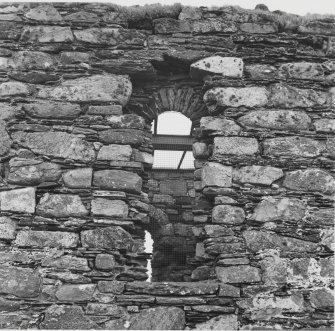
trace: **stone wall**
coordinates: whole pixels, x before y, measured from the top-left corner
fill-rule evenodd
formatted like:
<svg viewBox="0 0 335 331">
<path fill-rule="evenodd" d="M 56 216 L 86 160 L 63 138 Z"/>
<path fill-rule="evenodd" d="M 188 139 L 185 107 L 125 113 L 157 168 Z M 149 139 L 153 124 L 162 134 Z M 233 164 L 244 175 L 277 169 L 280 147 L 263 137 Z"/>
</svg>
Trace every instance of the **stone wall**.
<svg viewBox="0 0 335 331">
<path fill-rule="evenodd" d="M 182 329 L 186 327 L 200 329 L 307 328 L 330 327 L 333 322 L 333 231 L 335 97 L 335 24 L 333 20 L 305 21 L 295 29 L 283 28 L 272 16 L 260 11 L 245 11 L 231 7 L 213 10 L 184 8 L 178 17 L 170 16 L 129 22 L 127 17 L 108 4 L 4 4 L 0 5 L 0 212 L 1 268 L 0 277 L 0 319 L 2 328 L 85 329 Z M 154 223 L 157 228 L 166 228 L 170 221 L 167 213 L 149 200 L 149 174 L 152 158 L 150 123 L 158 114 L 168 110 L 180 111 L 191 119 L 196 129 L 194 187 L 196 191 L 190 224 L 196 240 L 196 252 L 190 282 L 145 283 L 147 255 L 144 251 L 144 230 Z"/>
</svg>

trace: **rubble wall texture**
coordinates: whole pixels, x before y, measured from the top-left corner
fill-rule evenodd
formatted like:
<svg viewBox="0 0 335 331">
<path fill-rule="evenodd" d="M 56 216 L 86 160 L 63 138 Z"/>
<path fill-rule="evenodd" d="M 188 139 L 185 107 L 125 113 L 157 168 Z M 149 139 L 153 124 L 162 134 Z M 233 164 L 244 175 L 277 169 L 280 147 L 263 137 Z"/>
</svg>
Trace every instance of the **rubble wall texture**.
<svg viewBox="0 0 335 331">
<path fill-rule="evenodd" d="M 48 5 L 10 4 L 0 6 L 0 213 L 0 294 L 1 328 L 83 329 L 193 329 L 312 328 L 332 326 L 333 316 L 333 212 L 335 140 L 335 23 L 331 20 L 305 22 L 293 30 L 283 28 L 260 11 L 246 12 L 229 7 L 215 10 L 185 8 L 179 15 L 130 22 L 112 6 L 104 4 L 65 4 Z M 191 119 L 196 129 L 194 186 L 195 192 L 189 236 L 196 243 L 191 278 L 188 282 L 145 282 L 147 257 L 144 251 L 144 229 L 153 223 L 162 228 L 169 224 L 168 214 L 150 202 L 148 185 L 152 151 L 150 123 L 157 115 L 168 110 L 180 111 Z"/>
</svg>

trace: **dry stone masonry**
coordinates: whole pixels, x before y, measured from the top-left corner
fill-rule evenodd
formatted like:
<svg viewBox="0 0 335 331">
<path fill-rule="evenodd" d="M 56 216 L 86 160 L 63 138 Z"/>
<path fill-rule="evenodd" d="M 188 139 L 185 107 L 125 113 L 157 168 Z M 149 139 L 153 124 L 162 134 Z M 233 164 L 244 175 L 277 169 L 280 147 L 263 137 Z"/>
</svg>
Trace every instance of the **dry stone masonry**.
<svg viewBox="0 0 335 331">
<path fill-rule="evenodd" d="M 229 7 L 219 9 L 168 7 L 165 13 L 137 18 L 113 5 L 99 3 L 2 4 L 0 10 L 0 328 L 83 329 L 199 329 L 226 330 L 331 328 L 333 324 L 333 252 L 335 129 L 335 19 L 314 18 L 303 20 L 295 27 L 283 24 L 288 17 L 281 13 L 273 14 L 262 9 L 250 11 Z M 195 130 L 195 171 L 172 175 L 152 171 L 153 153 L 151 122 L 164 111 L 177 111 L 191 119 Z M 147 282 L 149 254 L 144 251 L 144 231 L 150 231 L 154 239 L 153 282 Z M 171 260 L 171 246 L 178 254 L 183 251 L 182 261 Z"/>
</svg>

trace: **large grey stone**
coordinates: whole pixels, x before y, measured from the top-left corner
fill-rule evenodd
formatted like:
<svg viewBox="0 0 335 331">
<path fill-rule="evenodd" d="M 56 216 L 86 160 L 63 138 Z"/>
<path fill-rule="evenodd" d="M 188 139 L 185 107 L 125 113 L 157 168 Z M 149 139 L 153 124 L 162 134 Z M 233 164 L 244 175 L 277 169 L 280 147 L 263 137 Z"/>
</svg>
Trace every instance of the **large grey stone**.
<svg viewBox="0 0 335 331">
<path fill-rule="evenodd" d="M 42 262 L 42 266 L 49 267 L 51 267 L 59 269 L 67 269 L 77 271 L 90 271 L 91 269 L 89 268 L 87 259 L 70 255 L 65 255 L 55 258 L 49 257 L 45 258 Z"/>
<path fill-rule="evenodd" d="M 106 119 L 110 127 L 114 128 L 115 129 L 138 129 L 142 130 L 144 129 L 146 124 L 144 118 L 135 114 L 126 114 L 124 115 L 112 115 L 107 117 Z"/>
<path fill-rule="evenodd" d="M 0 84 L 0 97 L 4 97 L 3 98 L 7 97 L 26 96 L 30 94 L 30 92 L 28 87 L 29 86 L 25 84 L 20 82 L 6 82 Z"/>
<path fill-rule="evenodd" d="M 45 193 L 40 200 L 36 208 L 36 213 L 43 216 L 60 217 L 66 217 L 75 216 L 79 217 L 88 215 L 89 211 L 86 209 L 79 196 L 71 194 L 53 194 Z"/>
<path fill-rule="evenodd" d="M 313 291 L 310 296 L 310 301 L 312 306 L 318 309 L 326 309 L 333 308 L 334 306 L 334 297 L 333 290 L 332 290 L 328 288 L 320 288 Z"/>
<path fill-rule="evenodd" d="M 122 294 L 124 290 L 125 286 L 125 282 L 119 281 L 107 281 L 103 280 L 98 282 L 98 288 L 100 292 L 105 293 Z"/>
<path fill-rule="evenodd" d="M 322 66 L 322 64 L 317 63 L 303 62 L 299 62 L 297 63 L 288 63 L 282 64 L 279 68 L 279 75 L 283 78 L 303 79 L 316 80 L 322 80 L 324 76 L 324 70 Z"/>
<path fill-rule="evenodd" d="M 26 187 L 28 188 L 16 189 L 9 191 L 4 191 L 0 192 L 0 207 L 1 211 L 21 212 L 26 213 L 35 213 L 35 207 L 36 203 L 35 196 L 36 189 L 32 187 Z"/>
<path fill-rule="evenodd" d="M 296 222 L 301 221 L 305 217 L 306 209 L 306 203 L 301 200 L 293 198 L 288 198 L 276 199 L 269 197 L 257 204 L 251 217 L 251 219 L 259 222 L 282 221 L 292 221 Z"/>
<path fill-rule="evenodd" d="M 0 142 L 1 140 L 0 149 L 0 156 L 6 155 L 9 152 L 12 142 L 9 135 L 6 130 L 6 123 L 2 120 L 0 118 Z"/>
<path fill-rule="evenodd" d="M 128 206 L 124 201 L 120 200 L 112 200 L 101 198 L 96 198 L 92 200 L 91 206 L 91 210 L 93 214 L 94 215 L 103 216 L 107 216 L 121 218 L 126 218 L 128 215 Z"/>
<path fill-rule="evenodd" d="M 104 249 L 108 250 L 119 249 L 126 249 L 132 251 L 134 245 L 134 241 L 131 235 L 126 231 L 122 228 L 118 226 L 113 226 L 115 227 L 98 228 L 91 230 L 81 231 L 81 238 L 82 246 L 85 247 L 97 249 Z"/>
<path fill-rule="evenodd" d="M 4 216 L 2 217 L 0 217 L 0 239 L 4 239 L 9 240 L 15 239 L 17 225 L 16 221 L 8 217 Z"/>
<path fill-rule="evenodd" d="M 285 176 L 283 186 L 289 189 L 297 191 L 299 190 L 304 191 L 315 192 L 320 192 L 326 194 L 331 194 L 335 192 L 335 180 L 331 175 L 324 171 L 319 169 L 314 168 L 310 168 L 305 170 L 299 170 L 288 172 Z"/>
<path fill-rule="evenodd" d="M 109 130 L 104 130 L 100 132 L 99 133 L 99 139 L 103 142 L 109 144 L 122 144 L 134 146 L 138 146 L 142 144 L 142 143 L 146 141 L 146 136 L 145 132 L 141 130 L 131 129 L 107 129 Z"/>
<path fill-rule="evenodd" d="M 244 32 L 252 34 L 268 34 L 277 33 L 278 29 L 276 25 L 274 24 L 266 24 L 249 22 L 245 22 L 245 23 L 240 24 L 240 29 L 243 33 Z"/>
<path fill-rule="evenodd" d="M 102 146 L 100 150 L 99 151 L 97 158 L 99 160 L 115 160 L 130 161 L 130 160 L 132 153 L 132 148 L 128 145 L 122 145 L 113 144 L 106 146 Z"/>
<path fill-rule="evenodd" d="M 238 169 L 234 169 L 233 174 L 233 180 L 243 183 L 248 183 L 266 185 L 271 185 L 275 181 L 284 176 L 283 171 L 279 168 L 272 167 L 268 166 L 260 166 L 255 165 L 249 166 L 242 167 Z"/>
<path fill-rule="evenodd" d="M 227 118 L 216 117 L 212 117 L 208 116 L 206 117 L 202 117 L 200 120 L 200 127 L 204 133 L 216 135 L 236 135 L 241 131 L 241 127 L 238 125 L 232 120 L 226 119 Z"/>
<path fill-rule="evenodd" d="M 288 269 L 288 265 L 287 260 L 279 257 L 279 252 L 275 251 L 268 251 L 266 256 L 260 261 L 260 265 L 262 270 L 262 280 L 266 286 L 278 286 L 283 285 L 287 283 Z"/>
<path fill-rule="evenodd" d="M 76 285 L 78 284 L 75 284 L 71 285 L 63 285 L 56 291 L 55 295 L 59 301 L 77 302 L 84 301 L 89 301 L 92 299 L 96 286 L 95 284 L 84 284 Z"/>
<path fill-rule="evenodd" d="M 232 183 L 232 167 L 226 166 L 223 165 L 219 163 L 210 162 L 202 168 L 201 177 L 201 184 L 203 188 L 209 186 L 227 187 L 231 187 Z"/>
<path fill-rule="evenodd" d="M 245 66 L 245 71 L 247 76 L 251 77 L 252 79 L 261 80 L 270 80 L 278 78 L 278 72 L 277 68 L 271 65 L 263 64 L 257 64 L 253 65 L 249 65 Z"/>
<path fill-rule="evenodd" d="M 248 127 L 263 128 L 279 130 L 306 130 L 309 128 L 311 121 L 310 117 L 304 112 L 300 111 L 284 110 L 264 110 L 262 111 L 253 111 L 239 118 L 238 122 L 244 126 Z"/>
<path fill-rule="evenodd" d="M 203 231 L 206 237 L 214 237 L 229 236 L 233 236 L 234 234 L 234 232 L 229 228 L 224 227 L 219 225 L 211 224 L 207 224 L 209 225 L 205 225 Z"/>
<path fill-rule="evenodd" d="M 23 230 L 18 232 L 17 237 L 16 235 L 15 245 L 22 247 L 28 246 L 29 247 L 59 247 L 66 248 L 77 247 L 79 240 L 79 236 L 75 233 L 56 231 L 39 231 L 27 230 Z"/>
<path fill-rule="evenodd" d="M 260 282 L 261 280 L 261 274 L 260 269 L 247 265 L 238 265 L 240 266 L 218 267 L 215 268 L 216 274 L 219 280 L 224 283 L 251 283 Z"/>
<path fill-rule="evenodd" d="M 23 268 L 8 266 L 0 266 L 0 291 L 1 293 L 13 295 L 20 298 L 31 298 L 36 297 L 39 295 L 41 287 L 41 279 L 37 271 L 33 270 L 29 268 Z"/>
<path fill-rule="evenodd" d="M 90 188 L 92 183 L 93 168 L 79 168 L 77 169 L 70 170 L 64 173 L 63 174 L 63 181 L 65 185 L 66 186 L 72 188 Z"/>
<path fill-rule="evenodd" d="M 56 62 L 53 57 L 46 53 L 37 51 L 20 51 L 15 53 L 14 53 L 8 62 L 8 67 L 15 70 L 49 70 L 55 68 Z"/>
<path fill-rule="evenodd" d="M 314 252 L 318 249 L 318 244 L 294 238 L 282 236 L 277 234 L 263 231 L 249 230 L 243 231 L 243 236 L 245 240 L 248 249 L 253 252 L 257 252 L 261 250 L 268 249 L 278 249 L 284 252 Z"/>
<path fill-rule="evenodd" d="M 335 132 L 335 119 L 327 118 L 323 118 L 325 119 L 320 119 L 315 121 L 314 123 L 315 129 L 318 132 L 328 132 L 330 133 Z"/>
<path fill-rule="evenodd" d="M 218 205 L 213 208 L 212 215 L 212 221 L 213 223 L 232 224 L 240 224 L 244 222 L 245 216 L 244 210 L 242 208 L 228 205 Z"/>
<path fill-rule="evenodd" d="M 74 38 L 70 27 L 54 26 L 26 26 L 23 31 L 20 40 L 22 42 L 27 42 L 32 43 L 36 42 L 43 43 L 64 43 L 73 42 Z"/>
<path fill-rule="evenodd" d="M 86 315 L 108 316 L 112 318 L 119 318 L 125 315 L 127 315 L 127 311 L 125 308 L 118 305 L 114 303 L 113 304 L 93 303 L 88 303 L 86 310 Z"/>
<path fill-rule="evenodd" d="M 196 324 L 195 326 L 195 330 L 238 330 L 238 328 L 237 315 L 229 314 L 225 314 L 223 315 L 217 316 L 212 318 L 205 322 Z"/>
<path fill-rule="evenodd" d="M 61 83 L 60 85 L 51 87 L 42 87 L 39 91 L 37 96 L 44 99 L 50 99 L 62 101 L 78 102 L 82 103 L 85 102 L 116 102 L 122 105 L 126 105 L 132 92 L 132 85 L 127 75 L 116 75 L 110 74 L 108 75 L 97 75 L 75 79 L 67 80 Z"/>
<path fill-rule="evenodd" d="M 22 107 L 25 112 L 29 115 L 33 117 L 44 118 L 76 118 L 81 111 L 80 105 L 74 104 L 61 102 L 45 101 L 42 100 L 35 103 L 25 104 Z"/>
<path fill-rule="evenodd" d="M 33 8 L 32 8 L 27 12 L 26 12 L 24 16 L 29 19 L 37 21 L 52 22 L 60 22 L 63 20 L 61 16 L 58 12 L 52 5 L 48 4 L 42 4 L 38 6 Z"/>
<path fill-rule="evenodd" d="M 13 140 L 17 141 L 21 145 L 30 149 L 34 152 L 38 154 L 54 157 L 65 158 L 81 161 L 89 162 L 95 160 L 95 154 L 93 144 L 82 139 L 79 136 L 63 132 L 17 132 L 12 135 Z"/>
<path fill-rule="evenodd" d="M 109 270 L 113 270 L 113 269 L 117 264 L 115 260 L 114 255 L 108 254 L 98 254 L 95 259 L 95 267 L 100 270 L 104 270 L 108 271 Z"/>
<path fill-rule="evenodd" d="M 331 36 L 335 34 L 335 25 L 333 21 L 329 22 L 321 20 L 313 20 L 309 21 L 309 20 L 303 24 L 300 24 L 297 29 L 298 32 L 302 34 L 315 35 L 329 35 Z"/>
<path fill-rule="evenodd" d="M 250 155 L 254 154 L 258 152 L 258 143 L 255 138 L 235 137 L 214 137 L 214 147 L 213 156 L 219 158 L 225 155 Z"/>
<path fill-rule="evenodd" d="M 142 185 L 142 181 L 141 177 L 134 173 L 129 172 L 121 170 L 102 170 L 94 172 L 93 177 L 93 185 L 98 187 L 104 189 L 120 190 L 128 192 L 139 193 L 141 192 Z"/>
</svg>

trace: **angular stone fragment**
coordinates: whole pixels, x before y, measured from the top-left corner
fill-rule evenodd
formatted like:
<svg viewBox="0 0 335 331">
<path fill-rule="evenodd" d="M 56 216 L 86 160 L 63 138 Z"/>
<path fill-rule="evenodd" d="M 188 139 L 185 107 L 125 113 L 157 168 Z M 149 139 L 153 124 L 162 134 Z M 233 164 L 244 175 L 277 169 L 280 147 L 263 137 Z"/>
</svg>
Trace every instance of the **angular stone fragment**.
<svg viewBox="0 0 335 331">
<path fill-rule="evenodd" d="M 27 85 L 19 82 L 6 82 L 0 84 L 0 97 L 6 97 L 25 96 L 31 94 Z"/>
<path fill-rule="evenodd" d="M 120 145 L 113 144 L 106 146 L 102 146 L 100 150 L 99 151 L 97 158 L 99 160 L 115 160 L 130 161 L 131 156 L 132 152 L 132 148 L 128 145 Z"/>
<path fill-rule="evenodd" d="M 100 292 L 105 293 L 122 294 L 124 290 L 125 286 L 125 282 L 119 281 L 99 281 L 98 284 L 98 288 Z"/>
<path fill-rule="evenodd" d="M 93 177 L 93 185 L 103 189 L 119 190 L 127 192 L 140 193 L 142 186 L 142 179 L 137 174 L 121 170 L 102 170 L 94 172 Z"/>
<path fill-rule="evenodd" d="M 98 228 L 91 230 L 81 231 L 81 241 L 83 247 L 88 247 L 96 249 L 105 249 L 109 250 L 118 249 L 126 249 L 131 251 L 134 245 L 134 241 L 131 235 L 126 231 L 122 228 L 118 226 L 113 226 L 115 227 Z"/>
<path fill-rule="evenodd" d="M 238 265 L 240 266 L 221 267 L 217 267 L 215 268 L 216 274 L 219 280 L 224 283 L 251 283 L 260 282 L 261 280 L 261 274 L 260 269 L 247 265 Z"/>
<path fill-rule="evenodd" d="M 239 58 L 233 57 L 212 56 L 198 61 L 194 63 L 190 66 L 190 75 L 192 79 L 200 80 L 207 75 L 211 75 L 216 74 L 229 77 L 242 77 L 243 71 L 243 60 Z"/>
<path fill-rule="evenodd" d="M 6 130 L 6 123 L 2 120 L 0 120 L 0 142 L 1 140 L 0 149 L 0 156 L 2 156 L 8 153 L 10 149 L 12 142 Z"/>
<path fill-rule="evenodd" d="M 297 30 L 298 32 L 303 34 L 320 35 L 335 35 L 335 23 L 333 22 L 325 22 L 316 20 L 312 20 L 304 24 L 299 25 Z"/>
<path fill-rule="evenodd" d="M 265 106 L 268 101 L 268 91 L 263 87 L 252 87 L 238 88 L 228 87 L 226 88 L 216 87 L 207 91 L 204 96 L 204 101 L 208 107 L 210 111 L 215 109 L 217 106 L 228 107 L 238 107 L 242 106 L 251 107 L 258 107 Z"/>
<path fill-rule="evenodd" d="M 284 176 L 284 174 L 282 170 L 278 168 L 266 166 L 259 166 L 253 165 L 255 166 L 248 166 L 242 167 L 238 169 L 234 169 L 233 173 L 233 177 L 234 181 L 237 181 L 243 183 L 248 183 L 266 185 L 271 185 L 275 181 Z"/>
<path fill-rule="evenodd" d="M 280 66 L 279 71 L 279 75 L 283 78 L 305 79 L 314 80 L 322 80 L 324 76 L 324 70 L 321 64 L 317 63 L 301 62 L 297 62 L 299 63 L 286 63 Z"/>
<path fill-rule="evenodd" d="M 53 231 L 41 231 L 23 230 L 18 232 L 17 237 L 16 235 L 15 245 L 22 247 L 28 246 L 29 247 L 35 246 L 40 247 L 60 247 L 67 248 L 76 247 L 78 244 L 79 238 L 78 234 L 74 233 L 67 232 Z"/>
<path fill-rule="evenodd" d="M 117 264 L 113 255 L 109 254 L 98 254 L 96 257 L 95 261 L 95 265 L 97 269 L 104 270 L 112 270 L 115 266 Z"/>
<path fill-rule="evenodd" d="M 109 116 L 106 118 L 109 125 L 110 126 L 115 129 L 138 129 L 143 130 L 145 126 L 145 120 L 143 117 L 133 114 L 127 114 L 118 116 L 115 115 Z"/>
<path fill-rule="evenodd" d="M 56 258 L 47 258 L 42 261 L 42 266 L 49 267 L 53 267 L 59 269 L 67 269 L 77 271 L 90 271 L 91 269 L 89 268 L 87 259 L 74 256 L 70 255 L 66 255 Z"/>
<path fill-rule="evenodd" d="M 218 225 L 211 224 L 209 225 L 205 225 L 204 229 L 204 233 L 206 236 L 207 237 L 217 237 L 226 236 L 230 236 L 234 235 L 234 233 L 231 229 Z"/>
<path fill-rule="evenodd" d="M 226 155 L 250 155 L 254 154 L 258 152 L 258 143 L 255 138 L 235 137 L 214 137 L 214 145 L 213 156 L 219 158 Z"/>
<path fill-rule="evenodd" d="M 24 15 L 24 16 L 29 19 L 37 21 L 54 22 L 59 22 L 63 20 L 61 16 L 58 12 L 52 5 L 47 4 L 43 4 L 31 9 Z"/>
<path fill-rule="evenodd" d="M 128 101 L 132 92 L 132 86 L 128 76 L 122 75 L 114 75 L 111 74 L 107 75 L 97 75 L 75 79 L 67 80 L 61 83 L 60 85 L 51 87 L 42 87 L 38 93 L 38 97 L 45 99 L 52 99 L 61 101 L 80 102 L 116 102 L 125 105 Z"/>
<path fill-rule="evenodd" d="M 71 330 L 76 330 L 99 329 L 99 325 L 94 322 L 85 315 L 83 310 L 80 306 L 72 305 L 56 305 L 56 304 L 49 307 L 45 312 L 45 316 L 40 326 L 43 329 L 48 329 L 55 330 L 53 329 L 64 330 L 68 329 Z"/>
<path fill-rule="evenodd" d="M 74 38 L 70 27 L 52 26 L 28 26 L 24 28 L 24 29 L 20 39 L 21 42 L 28 42 L 32 43 L 36 42 L 43 43 L 64 43 L 73 42 Z"/>
<path fill-rule="evenodd" d="M 27 185 L 37 185 L 44 182 L 57 182 L 61 175 L 60 166 L 54 163 L 46 162 L 42 162 L 41 160 L 31 159 L 12 158 L 9 163 L 10 167 L 10 170 L 7 181 L 12 184 Z"/>
<path fill-rule="evenodd" d="M 236 135 L 241 131 L 241 127 L 234 122 L 234 121 L 223 118 L 217 117 L 211 117 L 207 116 L 209 117 L 202 117 L 200 120 L 200 127 L 204 133 L 208 134 L 219 135 Z"/>
<path fill-rule="evenodd" d="M 93 144 L 82 139 L 79 136 L 63 132 L 15 132 L 12 136 L 13 140 L 15 140 L 21 145 L 30 149 L 35 153 L 53 157 L 66 158 L 88 162 L 95 160 L 95 154 Z"/>
<path fill-rule="evenodd" d="M 189 22 L 187 21 L 182 21 L 170 18 L 158 18 L 160 19 L 156 19 L 153 21 L 155 34 L 167 34 L 180 33 L 184 33 L 191 32 L 191 26 Z"/>
<path fill-rule="evenodd" d="M 89 211 L 86 209 L 79 196 L 71 194 L 51 194 L 47 193 L 42 196 L 36 208 L 36 213 L 43 216 L 60 217 L 68 217 L 72 216 L 77 217 L 89 215 Z"/>
<path fill-rule="evenodd" d="M 57 118 L 55 119 L 64 118 L 75 118 L 80 114 L 81 110 L 80 106 L 75 104 L 61 102 L 43 101 L 37 101 L 39 102 L 28 104 L 24 104 L 22 108 L 29 115 L 33 117 L 44 118 Z"/>
<path fill-rule="evenodd" d="M 55 294 L 58 300 L 61 301 L 77 302 L 84 301 L 90 301 L 92 298 L 96 285 L 94 284 L 82 284 L 78 285 L 63 285 L 57 290 Z"/>
<path fill-rule="evenodd" d="M 90 188 L 92 183 L 93 168 L 79 168 L 79 169 L 75 169 L 71 170 L 68 171 L 63 174 L 63 181 L 66 186 L 72 188 Z"/>
<path fill-rule="evenodd" d="M 314 126 L 316 131 L 319 132 L 323 132 L 334 133 L 335 131 L 335 119 L 328 119 L 324 118 L 326 119 L 320 119 L 314 122 Z"/>
<path fill-rule="evenodd" d="M 328 102 L 328 94 L 325 92 L 315 90 L 307 89 L 302 89 L 291 86 L 277 83 L 271 86 L 270 91 L 270 97 L 269 102 L 273 107 L 294 108 L 298 108 L 317 107 L 326 106 Z"/>
<path fill-rule="evenodd" d="M 277 68 L 273 66 L 264 64 L 257 64 L 255 65 L 250 65 L 245 67 L 246 74 L 249 76 L 253 79 L 266 80 L 274 79 L 278 77 L 278 75 Z"/>
<path fill-rule="evenodd" d="M 332 290 L 328 288 L 321 288 L 315 290 L 311 293 L 310 300 L 312 306 L 318 309 L 326 309 L 333 308 L 334 306 L 334 295 Z"/>
<path fill-rule="evenodd" d="M 145 133 L 141 130 L 129 129 L 108 129 L 110 130 L 106 130 L 99 132 L 99 139 L 103 142 L 109 144 L 123 144 L 127 145 L 136 146 L 141 145 L 146 139 Z"/>
<path fill-rule="evenodd" d="M 195 330 L 238 330 L 238 328 L 237 315 L 231 314 L 225 314 L 223 315 L 217 316 L 212 318 L 205 322 L 196 324 L 195 326 Z"/>
<path fill-rule="evenodd" d="M 8 217 L 4 216 L 2 217 L 0 217 L 0 239 L 10 240 L 15 239 L 17 225 L 16 221 Z"/>
<path fill-rule="evenodd" d="M 29 268 L 23 268 L 8 266 L 0 266 L 0 291 L 1 293 L 13 295 L 20 298 L 32 298 L 38 296 L 40 292 L 41 286 L 41 279 L 37 271 L 33 270 Z"/>
<path fill-rule="evenodd" d="M 103 216 L 107 216 L 121 218 L 126 218 L 128 215 L 128 206 L 124 201 L 120 200 L 112 200 L 101 198 L 94 198 L 96 199 L 92 200 L 91 209 L 93 215 Z"/>
<path fill-rule="evenodd" d="M 112 318 L 119 318 L 124 315 L 126 315 L 126 311 L 124 307 L 119 306 L 116 304 L 110 304 L 92 303 L 88 303 L 86 310 L 86 315 L 108 316 Z"/>
<path fill-rule="evenodd" d="M 268 199 L 262 201 L 258 203 L 251 218 L 251 219 L 259 222 L 282 221 L 293 221 L 297 222 L 302 220 L 305 216 L 306 210 L 306 203 L 301 200 L 293 198 L 283 198 L 278 200 L 271 197 L 266 198 Z"/>
<path fill-rule="evenodd" d="M 253 252 L 257 252 L 261 250 L 268 249 L 278 249 L 284 252 L 314 252 L 318 249 L 318 244 L 290 237 L 286 237 L 276 234 L 262 231 L 248 230 L 243 232 L 243 236 L 245 240 L 248 249 Z"/>
<path fill-rule="evenodd" d="M 201 184 L 202 188 L 209 186 L 226 187 L 231 187 L 232 183 L 232 167 L 226 166 L 223 165 L 219 163 L 209 162 L 208 164 L 203 167 L 201 174 Z"/>
<path fill-rule="evenodd" d="M 11 68 L 17 70 L 48 70 L 52 69 L 56 66 L 56 62 L 53 57 L 46 53 L 37 51 L 19 51 L 14 54 L 10 59 L 8 65 Z"/>
<path fill-rule="evenodd" d="M 301 111 L 281 110 L 266 110 L 264 111 L 253 111 L 239 118 L 238 122 L 244 126 L 249 127 L 264 128 L 278 130 L 306 130 L 309 128 L 311 121 L 310 117 L 306 113 Z"/>
<path fill-rule="evenodd" d="M 35 213 L 35 207 L 36 203 L 35 196 L 36 189 L 32 187 L 28 187 L 21 189 L 16 189 L 9 191 L 4 191 L 0 192 L 0 207 L 1 211 L 21 212 L 26 213 Z"/>
<path fill-rule="evenodd" d="M 245 214 L 243 209 L 239 207 L 236 207 L 228 205 L 218 205 L 213 208 L 212 215 L 212 222 L 214 223 L 231 224 L 235 225 L 243 223 L 245 218 Z"/>
<path fill-rule="evenodd" d="M 319 169 L 314 168 L 310 168 L 305 170 L 299 170 L 288 172 L 285 177 L 283 184 L 283 186 L 287 188 L 295 191 L 299 191 L 320 192 L 326 194 L 331 194 L 335 192 L 335 179 L 331 175 L 324 171 Z"/>
<path fill-rule="evenodd" d="M 205 34 L 207 35 L 213 33 L 213 34 L 220 33 L 233 33 L 237 31 L 236 23 L 235 22 L 231 22 L 220 20 L 213 20 L 209 19 L 207 20 L 194 20 L 191 25 L 192 32 L 198 34 Z"/>
<path fill-rule="evenodd" d="M 267 24 L 255 23 L 248 22 L 240 24 L 240 29 L 243 33 L 244 32 L 252 34 L 267 34 L 276 33 L 278 29 L 277 28 L 275 25 L 271 24 Z"/>
<path fill-rule="evenodd" d="M 220 297 L 240 297 L 240 288 L 238 287 L 233 286 L 229 284 L 227 284 L 221 283 L 218 295 Z"/>
<path fill-rule="evenodd" d="M 281 137 L 277 138 L 267 139 L 263 142 L 263 149 L 264 155 L 273 156 L 289 156 L 314 157 L 319 156 L 324 149 L 320 142 L 309 138 L 297 136 L 291 137 Z"/>
<path fill-rule="evenodd" d="M 122 106 L 120 105 L 110 105 L 106 106 L 89 106 L 89 108 L 87 112 L 87 114 L 94 115 L 104 115 L 102 116 L 111 115 L 122 115 Z"/>
<path fill-rule="evenodd" d="M 262 280 L 266 285 L 271 286 L 279 286 L 287 283 L 288 269 L 288 265 L 287 260 L 279 257 L 279 252 L 275 251 L 268 251 L 266 256 L 260 261 L 260 265 L 262 270 Z"/>
</svg>

